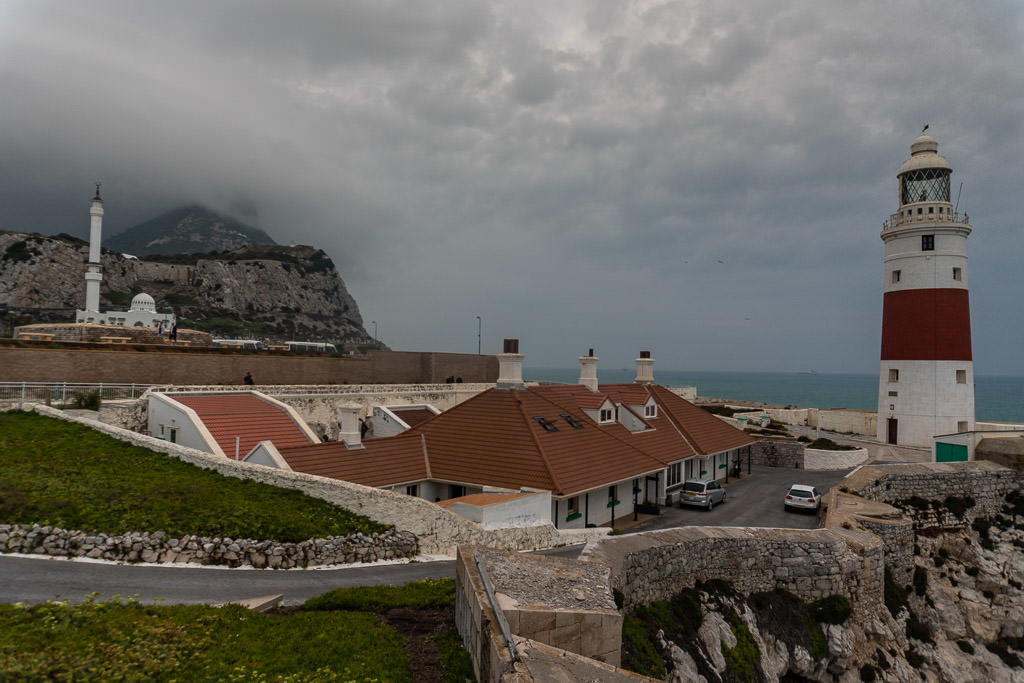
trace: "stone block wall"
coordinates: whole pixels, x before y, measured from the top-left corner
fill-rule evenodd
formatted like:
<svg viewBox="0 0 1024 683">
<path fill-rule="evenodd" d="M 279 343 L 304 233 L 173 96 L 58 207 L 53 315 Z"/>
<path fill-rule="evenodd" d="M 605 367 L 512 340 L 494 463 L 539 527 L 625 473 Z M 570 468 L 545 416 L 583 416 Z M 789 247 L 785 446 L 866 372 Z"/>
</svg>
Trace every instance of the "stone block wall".
<svg viewBox="0 0 1024 683">
<path fill-rule="evenodd" d="M 751 462 L 755 464 L 776 467 L 800 469 L 804 469 L 804 455 L 805 447 L 803 443 L 771 440 L 762 440 L 750 445 L 750 452 Z"/>
<path fill-rule="evenodd" d="M 234 567 L 247 566 L 255 568 L 289 569 L 299 567 L 345 564 L 409 558 L 418 554 L 415 535 L 407 532 L 391 530 L 369 536 L 360 533 L 344 537 L 315 538 L 296 543 L 286 543 L 266 540 L 215 538 L 195 536 L 169 537 L 162 532 L 133 532 L 112 535 L 96 534 L 47 526 L 0 525 L 0 552 L 42 555 L 53 557 L 83 557 L 119 562 L 166 563 L 185 563 Z"/>
<path fill-rule="evenodd" d="M 846 450 L 838 451 L 805 448 L 803 467 L 809 470 L 847 470 L 862 464 L 867 461 L 868 457 L 867 449 Z"/>
<path fill-rule="evenodd" d="M 221 353 L 212 349 L 176 349 L 153 346 L 147 351 L 137 351 L 130 344 L 125 348 L 104 347 L 80 349 L 54 349 L 44 345 L 33 345 L 24 348 L 0 344 L 0 382 L 138 383 L 143 384 L 216 384 L 241 385 L 245 372 L 251 372 L 258 384 L 319 384 L 444 383 L 448 376 L 462 377 L 465 383 L 494 383 L 497 377 L 497 361 L 496 356 L 422 352 L 369 351 L 365 358 L 289 355 L 270 353 Z"/>
<path fill-rule="evenodd" d="M 883 542 L 870 534 L 840 529 L 801 530 L 685 527 L 643 534 L 643 539 L 616 536 L 587 546 L 580 559 L 609 563 L 613 568 L 613 583 L 625 596 L 624 608 L 670 598 L 700 581 L 718 579 L 730 582 L 738 592 L 747 593 L 785 589 L 810 602 L 837 593 L 860 603 L 876 603 L 881 600 L 883 581 Z"/>
<path fill-rule="evenodd" d="M 915 538 L 914 524 L 909 518 L 898 521 L 877 521 L 861 517 L 857 519 L 857 524 L 861 527 L 877 536 L 882 541 L 885 565 L 900 585 L 909 585 L 911 580 L 914 566 L 913 553 Z"/>
<path fill-rule="evenodd" d="M 420 498 L 333 479 L 232 460 L 129 431 L 93 420 L 78 417 L 41 405 L 32 405 L 32 409 L 42 414 L 82 424 L 117 438 L 227 476 L 257 481 L 284 488 L 298 490 L 379 522 L 413 533 L 417 539 L 421 553 L 454 555 L 456 546 L 463 543 L 475 543 L 508 550 L 529 550 L 576 544 L 605 536 L 610 529 L 584 529 L 560 531 L 550 524 L 533 526 L 486 529 L 452 512 Z"/>
<path fill-rule="evenodd" d="M 1020 490 L 1024 484 L 1024 473 L 999 467 L 993 463 L 977 462 L 959 463 L 933 463 L 906 465 L 877 465 L 861 468 L 851 480 L 849 487 L 852 492 L 867 499 L 887 503 L 898 507 L 914 521 L 915 528 L 959 528 L 969 525 L 975 518 L 991 516 L 1002 511 L 1006 495 L 1011 491 Z M 943 504 L 948 497 L 971 498 L 975 502 L 961 519 Z M 922 508 L 910 505 L 908 501 L 914 498 L 934 503 Z"/>
</svg>

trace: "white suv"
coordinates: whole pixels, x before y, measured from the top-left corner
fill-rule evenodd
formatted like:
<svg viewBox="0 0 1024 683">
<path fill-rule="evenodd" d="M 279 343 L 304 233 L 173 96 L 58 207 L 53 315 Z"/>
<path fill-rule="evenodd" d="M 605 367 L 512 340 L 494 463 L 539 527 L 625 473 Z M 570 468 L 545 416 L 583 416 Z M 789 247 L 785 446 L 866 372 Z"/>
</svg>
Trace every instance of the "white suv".
<svg viewBox="0 0 1024 683">
<path fill-rule="evenodd" d="M 818 510 L 821 499 L 821 494 L 815 487 L 807 485 L 793 484 L 785 497 L 784 508 L 786 511 L 798 509 L 803 509 Z"/>
</svg>

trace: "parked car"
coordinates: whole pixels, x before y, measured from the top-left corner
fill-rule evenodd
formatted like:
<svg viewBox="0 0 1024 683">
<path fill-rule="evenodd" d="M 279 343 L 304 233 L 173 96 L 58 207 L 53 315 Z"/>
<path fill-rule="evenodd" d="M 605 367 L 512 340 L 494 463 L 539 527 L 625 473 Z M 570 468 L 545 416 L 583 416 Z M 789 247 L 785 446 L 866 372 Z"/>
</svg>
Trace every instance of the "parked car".
<svg viewBox="0 0 1024 683">
<path fill-rule="evenodd" d="M 785 511 L 800 509 L 818 510 L 821 499 L 821 494 L 815 487 L 807 485 L 794 484 L 790 488 L 785 497 L 784 504 Z"/>
<path fill-rule="evenodd" d="M 680 505 L 692 505 L 702 507 L 710 511 L 716 503 L 725 503 L 725 491 L 716 480 L 691 479 L 685 481 L 680 494 Z"/>
</svg>

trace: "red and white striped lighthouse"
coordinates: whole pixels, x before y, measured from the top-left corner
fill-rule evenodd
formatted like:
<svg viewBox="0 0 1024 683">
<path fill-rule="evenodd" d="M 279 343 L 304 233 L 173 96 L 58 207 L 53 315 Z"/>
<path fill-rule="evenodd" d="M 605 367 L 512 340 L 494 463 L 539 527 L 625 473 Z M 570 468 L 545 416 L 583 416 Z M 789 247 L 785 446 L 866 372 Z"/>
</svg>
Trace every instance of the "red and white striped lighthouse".
<svg viewBox="0 0 1024 683">
<path fill-rule="evenodd" d="M 952 167 L 938 152 L 938 142 L 924 133 L 911 144 L 911 156 L 899 169 L 899 209 L 883 225 L 881 237 L 885 245 L 883 317 L 878 412 L 878 439 L 884 442 L 905 445 L 930 446 L 934 435 L 968 431 L 974 429 L 974 391 L 967 268 L 966 240 L 971 231 L 967 213 L 958 214 L 950 200 Z"/>
</svg>

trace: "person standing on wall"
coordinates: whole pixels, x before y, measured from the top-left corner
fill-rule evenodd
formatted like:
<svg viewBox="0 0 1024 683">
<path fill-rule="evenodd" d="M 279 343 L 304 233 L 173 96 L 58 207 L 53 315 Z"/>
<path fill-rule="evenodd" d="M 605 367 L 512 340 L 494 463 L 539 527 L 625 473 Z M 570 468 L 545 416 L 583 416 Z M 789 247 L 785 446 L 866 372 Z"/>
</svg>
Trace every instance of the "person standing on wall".
<svg viewBox="0 0 1024 683">
<path fill-rule="evenodd" d="M 247 371 L 243 379 L 244 385 L 255 385 L 254 379 L 252 376 L 251 371 Z"/>
</svg>

